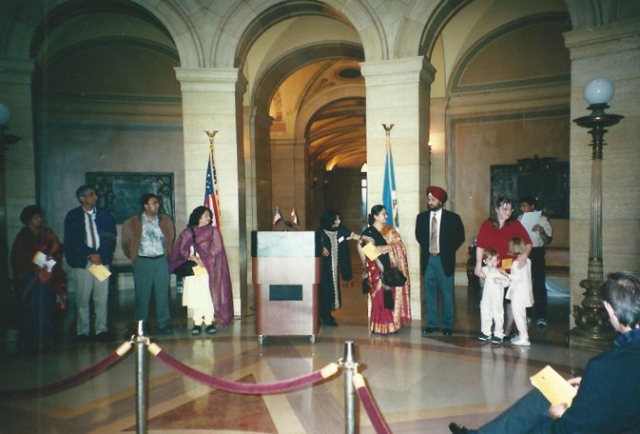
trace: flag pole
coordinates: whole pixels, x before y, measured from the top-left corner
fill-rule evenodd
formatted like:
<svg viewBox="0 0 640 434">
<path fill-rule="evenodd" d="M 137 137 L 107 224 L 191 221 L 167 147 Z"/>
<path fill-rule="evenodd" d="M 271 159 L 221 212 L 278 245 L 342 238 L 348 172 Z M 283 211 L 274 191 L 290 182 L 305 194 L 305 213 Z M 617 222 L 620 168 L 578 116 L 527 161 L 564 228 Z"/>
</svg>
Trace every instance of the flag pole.
<svg viewBox="0 0 640 434">
<path fill-rule="evenodd" d="M 394 124 L 387 125 L 382 123 L 383 128 L 385 129 L 386 141 L 386 180 L 388 187 L 389 200 L 387 212 L 388 214 L 388 223 L 391 218 L 391 224 L 396 228 L 399 226 L 397 220 L 397 211 L 394 203 L 395 183 L 393 172 L 391 157 L 390 140 L 390 132 L 394 125 Z M 384 199 L 385 193 L 383 190 L 383 204 L 387 207 Z"/>
<path fill-rule="evenodd" d="M 214 165 L 214 139 L 218 132 L 218 130 L 209 131 L 205 130 L 205 134 L 206 133 L 209 139 L 210 146 L 209 147 L 209 168 L 211 175 L 211 179 L 214 196 L 215 203 L 213 212 L 216 220 L 216 226 L 220 227 L 221 224 L 220 219 L 219 203 L 218 199 L 217 182 L 217 178 Z"/>
<path fill-rule="evenodd" d="M 393 128 L 395 124 L 391 124 L 388 126 L 385 124 L 381 124 L 385 130 L 386 140 L 386 151 L 387 159 L 386 157 L 387 167 L 387 175 L 388 179 L 387 179 L 390 190 L 392 188 L 391 179 L 391 162 L 389 157 L 390 151 L 390 132 L 392 128 Z M 393 214 L 393 210 L 391 210 L 392 216 Z"/>
</svg>

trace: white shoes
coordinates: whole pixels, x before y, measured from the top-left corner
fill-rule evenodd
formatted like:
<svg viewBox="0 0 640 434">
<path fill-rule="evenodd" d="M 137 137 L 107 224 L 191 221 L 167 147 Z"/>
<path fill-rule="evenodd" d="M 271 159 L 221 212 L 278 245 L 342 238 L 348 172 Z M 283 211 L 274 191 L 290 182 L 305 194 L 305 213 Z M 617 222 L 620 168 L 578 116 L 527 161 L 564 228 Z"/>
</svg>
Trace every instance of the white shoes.
<svg viewBox="0 0 640 434">
<path fill-rule="evenodd" d="M 512 344 L 510 345 L 521 346 L 529 346 L 531 345 L 529 339 L 523 338 L 519 336 L 518 337 L 514 339 L 510 342 Z"/>
</svg>

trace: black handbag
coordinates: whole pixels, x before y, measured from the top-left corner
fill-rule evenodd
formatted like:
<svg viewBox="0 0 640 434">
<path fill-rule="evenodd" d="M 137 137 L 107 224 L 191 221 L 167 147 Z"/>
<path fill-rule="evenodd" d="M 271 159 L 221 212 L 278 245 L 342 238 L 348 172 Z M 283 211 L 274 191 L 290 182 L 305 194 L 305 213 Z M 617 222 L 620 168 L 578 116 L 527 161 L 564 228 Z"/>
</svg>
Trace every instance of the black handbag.
<svg viewBox="0 0 640 434">
<path fill-rule="evenodd" d="M 395 305 L 394 301 L 393 292 L 390 288 L 385 288 L 383 292 L 383 299 L 384 307 L 387 309 L 394 309 Z"/>
<path fill-rule="evenodd" d="M 174 269 L 173 272 L 176 276 L 184 278 L 185 277 L 193 276 L 194 274 L 193 268 L 197 266 L 196 261 L 188 260 L 183 263 Z M 192 227 L 190 225 L 189 227 L 192 233 L 193 246 L 194 250 L 195 255 L 195 248 L 196 242 L 195 233 Z"/>
<path fill-rule="evenodd" d="M 197 265 L 195 261 L 187 260 L 182 264 L 174 269 L 173 273 L 180 277 L 185 277 L 192 276 L 194 275 L 193 268 Z"/>
<path fill-rule="evenodd" d="M 363 278 L 362 283 L 362 294 L 367 294 L 371 291 L 370 290 L 368 283 L 368 279 L 367 278 Z"/>
<path fill-rule="evenodd" d="M 407 279 L 401 271 L 397 268 L 388 267 L 384 270 L 383 275 L 383 282 L 386 286 L 393 287 L 402 286 L 406 283 Z"/>
</svg>

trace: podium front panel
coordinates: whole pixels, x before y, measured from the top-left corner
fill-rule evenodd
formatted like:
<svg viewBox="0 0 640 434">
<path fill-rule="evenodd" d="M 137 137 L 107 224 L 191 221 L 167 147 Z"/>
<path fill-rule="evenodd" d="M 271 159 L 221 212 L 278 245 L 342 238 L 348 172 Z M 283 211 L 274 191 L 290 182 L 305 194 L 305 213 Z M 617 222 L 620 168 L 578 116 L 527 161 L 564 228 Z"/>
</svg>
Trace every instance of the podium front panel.
<svg viewBox="0 0 640 434">
<path fill-rule="evenodd" d="M 318 332 L 318 287 L 321 276 L 321 255 L 319 237 L 317 233 L 312 231 L 299 231 L 279 232 L 253 231 L 251 235 L 252 245 L 251 244 L 253 278 L 256 306 L 256 334 L 261 338 L 268 335 L 309 335 L 314 339 Z"/>
<path fill-rule="evenodd" d="M 272 335 L 317 335 L 319 330 L 318 321 L 318 285 L 320 277 L 320 258 L 252 258 L 256 307 L 256 334 L 261 336 Z"/>
</svg>

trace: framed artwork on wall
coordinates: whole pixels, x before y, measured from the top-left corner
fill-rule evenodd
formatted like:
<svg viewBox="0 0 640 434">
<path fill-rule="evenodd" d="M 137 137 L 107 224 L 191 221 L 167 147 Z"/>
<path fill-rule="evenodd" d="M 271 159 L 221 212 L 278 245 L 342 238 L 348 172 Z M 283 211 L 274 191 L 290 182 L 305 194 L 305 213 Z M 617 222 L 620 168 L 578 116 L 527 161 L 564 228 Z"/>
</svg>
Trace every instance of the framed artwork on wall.
<svg viewBox="0 0 640 434">
<path fill-rule="evenodd" d="M 118 224 L 122 223 L 128 218 L 137 213 L 141 212 L 140 198 L 147 193 L 153 193 L 158 196 L 160 204 L 160 212 L 169 216 L 174 220 L 175 209 L 174 190 L 174 173 L 132 172 L 85 172 L 85 183 L 94 187 L 99 197 L 97 206 L 108 210 L 113 216 Z"/>
<path fill-rule="evenodd" d="M 533 196 L 537 198 L 538 204 L 537 209 L 542 211 L 551 218 L 560 219 L 566 219 L 570 218 L 569 203 L 569 162 L 555 162 L 547 166 L 539 167 L 529 167 L 522 164 L 506 165 L 494 165 L 490 166 L 491 197 L 490 208 L 495 204 L 495 200 L 500 196 L 511 197 L 518 212 L 520 199 L 526 196 Z"/>
</svg>

